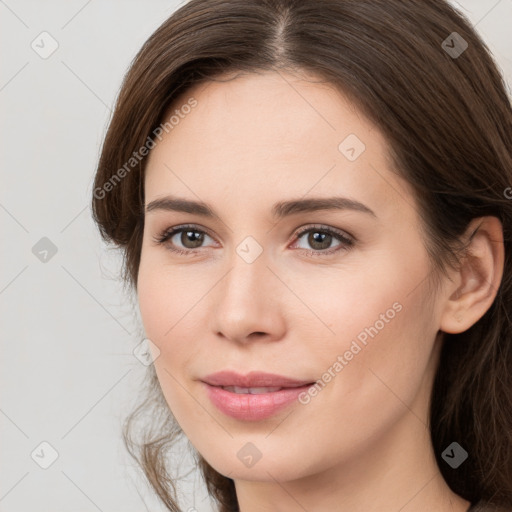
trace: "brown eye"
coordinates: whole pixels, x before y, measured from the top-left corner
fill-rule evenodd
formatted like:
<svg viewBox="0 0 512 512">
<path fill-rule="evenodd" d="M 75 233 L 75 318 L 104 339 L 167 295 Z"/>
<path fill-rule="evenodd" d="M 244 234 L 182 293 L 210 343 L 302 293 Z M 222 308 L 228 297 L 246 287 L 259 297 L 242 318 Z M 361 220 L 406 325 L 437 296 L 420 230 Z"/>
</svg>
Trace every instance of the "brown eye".
<svg viewBox="0 0 512 512">
<path fill-rule="evenodd" d="M 296 236 L 298 240 L 304 239 L 309 247 L 302 247 L 298 246 L 298 248 L 304 250 L 311 255 L 329 255 L 342 250 L 348 250 L 353 246 L 354 240 L 342 232 L 326 227 L 316 227 L 312 226 L 299 232 Z M 335 239 L 339 242 L 335 247 L 330 246 Z M 307 233 L 307 237 L 303 238 Z"/>
<path fill-rule="evenodd" d="M 185 230 L 181 232 L 180 241 L 185 248 L 193 249 L 201 246 L 204 239 L 204 233 L 194 230 Z"/>
<path fill-rule="evenodd" d="M 324 250 L 329 248 L 333 240 L 333 236 L 329 234 L 324 233 L 317 231 L 310 231 L 308 235 L 307 240 L 311 247 L 318 250 Z"/>
<path fill-rule="evenodd" d="M 211 238 L 207 233 L 202 230 L 198 229 L 193 226 L 183 226 L 171 228 L 166 230 L 154 239 L 156 243 L 163 245 L 168 249 L 179 254 L 195 254 L 196 250 L 202 247 L 206 237 Z"/>
</svg>

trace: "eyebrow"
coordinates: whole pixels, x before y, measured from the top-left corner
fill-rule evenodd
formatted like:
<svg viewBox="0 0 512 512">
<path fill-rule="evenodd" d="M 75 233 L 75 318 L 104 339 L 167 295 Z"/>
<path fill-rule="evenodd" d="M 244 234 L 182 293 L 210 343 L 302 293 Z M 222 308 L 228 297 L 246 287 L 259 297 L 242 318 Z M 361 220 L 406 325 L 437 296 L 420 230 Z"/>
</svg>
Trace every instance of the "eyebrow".
<svg viewBox="0 0 512 512">
<path fill-rule="evenodd" d="M 318 198 L 313 198 L 282 201 L 274 204 L 271 210 L 273 219 L 279 219 L 299 213 L 308 212 L 313 212 L 323 210 L 350 210 L 365 213 L 377 218 L 377 215 L 368 207 L 362 203 L 355 200 L 343 197 L 322 197 Z M 198 201 L 193 201 L 171 196 L 167 196 L 155 200 L 149 203 L 146 208 L 146 212 L 150 212 L 158 210 L 182 212 L 199 215 L 209 218 L 217 217 L 213 208 L 206 203 Z"/>
</svg>

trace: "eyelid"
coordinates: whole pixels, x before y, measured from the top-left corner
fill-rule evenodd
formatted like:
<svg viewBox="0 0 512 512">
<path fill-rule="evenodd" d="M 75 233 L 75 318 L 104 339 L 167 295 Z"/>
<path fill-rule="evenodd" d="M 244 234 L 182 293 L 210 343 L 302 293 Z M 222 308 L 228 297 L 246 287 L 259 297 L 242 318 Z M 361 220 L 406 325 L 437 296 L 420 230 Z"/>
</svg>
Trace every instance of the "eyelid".
<svg viewBox="0 0 512 512">
<path fill-rule="evenodd" d="M 308 232 L 316 230 L 325 232 L 354 242 L 356 238 L 344 230 L 331 226 L 320 224 L 311 224 L 297 229 L 294 233 L 294 237 L 299 237 Z"/>
<path fill-rule="evenodd" d="M 207 235 L 215 241 L 215 238 L 208 228 L 206 228 L 198 224 L 182 224 L 166 228 L 158 232 L 158 234 L 152 237 L 153 241 L 157 244 L 164 244 L 171 238 L 177 234 L 187 230 L 196 231 Z M 187 249 L 187 252 L 193 252 L 198 249 Z"/>
<path fill-rule="evenodd" d="M 354 236 L 343 230 L 331 226 L 320 224 L 311 224 L 300 227 L 293 232 L 294 239 L 293 244 L 297 243 L 302 236 L 307 233 L 315 230 L 328 233 L 340 242 L 340 245 L 336 247 L 322 250 L 306 249 L 300 248 L 297 250 L 317 256 L 327 256 L 341 251 L 350 249 L 354 244 L 356 240 Z M 153 237 L 153 241 L 158 245 L 165 245 L 169 239 L 186 230 L 196 231 L 207 235 L 214 240 L 217 240 L 211 233 L 209 229 L 197 224 L 183 224 L 170 227 L 160 232 L 157 236 Z M 193 255 L 206 247 L 201 247 L 193 249 L 184 249 L 173 247 L 168 247 L 168 250 L 185 255 Z"/>
<path fill-rule="evenodd" d="M 312 224 L 300 228 L 294 232 L 294 241 L 292 245 L 297 244 L 300 239 L 304 234 L 317 231 L 327 233 L 334 238 L 338 240 L 339 245 L 337 246 L 322 250 L 307 249 L 301 248 L 297 249 L 300 251 L 314 257 L 327 257 L 335 255 L 341 252 L 350 250 L 355 244 L 356 239 L 350 234 L 343 230 L 329 226 L 320 224 Z"/>
</svg>

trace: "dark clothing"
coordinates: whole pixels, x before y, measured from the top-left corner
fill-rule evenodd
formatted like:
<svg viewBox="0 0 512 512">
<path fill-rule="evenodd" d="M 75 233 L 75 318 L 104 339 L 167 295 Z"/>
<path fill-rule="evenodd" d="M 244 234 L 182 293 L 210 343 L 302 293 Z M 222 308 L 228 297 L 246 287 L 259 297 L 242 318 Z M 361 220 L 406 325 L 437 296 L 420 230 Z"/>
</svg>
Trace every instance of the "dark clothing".
<svg viewBox="0 0 512 512">
<path fill-rule="evenodd" d="M 471 505 L 467 512 L 512 512 L 512 509 L 507 509 L 502 507 L 498 507 L 482 501 L 479 501 L 479 502 Z"/>
</svg>

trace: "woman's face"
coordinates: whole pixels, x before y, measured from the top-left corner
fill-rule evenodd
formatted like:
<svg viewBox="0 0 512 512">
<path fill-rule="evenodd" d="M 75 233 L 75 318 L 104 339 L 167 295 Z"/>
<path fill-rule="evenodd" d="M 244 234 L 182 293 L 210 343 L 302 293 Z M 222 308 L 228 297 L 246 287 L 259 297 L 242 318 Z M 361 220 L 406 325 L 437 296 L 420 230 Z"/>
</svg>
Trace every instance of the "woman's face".
<svg viewBox="0 0 512 512">
<path fill-rule="evenodd" d="M 138 298 L 146 335 L 160 350 L 154 365 L 168 405 L 191 443 L 217 471 L 236 480 L 295 480 L 339 466 L 356 468 L 360 462 L 375 459 L 393 439 L 426 441 L 428 402 L 439 349 L 440 301 L 427 295 L 431 270 L 420 226 L 420 218 L 409 186 L 389 168 L 385 138 L 341 94 L 327 84 L 301 80 L 289 74 L 267 72 L 196 85 L 173 104 L 175 119 L 151 152 L 145 179 L 145 227 L 138 282 Z M 158 243 L 171 228 L 186 228 Z M 225 371 L 224 380 L 210 376 Z"/>
</svg>

